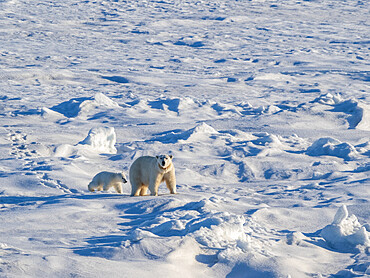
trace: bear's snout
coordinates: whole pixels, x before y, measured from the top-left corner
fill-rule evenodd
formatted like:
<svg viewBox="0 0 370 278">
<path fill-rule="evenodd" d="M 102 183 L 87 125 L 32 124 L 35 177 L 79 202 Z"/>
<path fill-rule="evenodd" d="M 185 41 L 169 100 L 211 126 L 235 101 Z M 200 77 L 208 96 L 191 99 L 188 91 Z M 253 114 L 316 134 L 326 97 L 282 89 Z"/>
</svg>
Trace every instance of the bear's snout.
<svg viewBox="0 0 370 278">
<path fill-rule="evenodd" d="M 165 161 L 162 161 L 162 166 L 165 166 Z"/>
</svg>

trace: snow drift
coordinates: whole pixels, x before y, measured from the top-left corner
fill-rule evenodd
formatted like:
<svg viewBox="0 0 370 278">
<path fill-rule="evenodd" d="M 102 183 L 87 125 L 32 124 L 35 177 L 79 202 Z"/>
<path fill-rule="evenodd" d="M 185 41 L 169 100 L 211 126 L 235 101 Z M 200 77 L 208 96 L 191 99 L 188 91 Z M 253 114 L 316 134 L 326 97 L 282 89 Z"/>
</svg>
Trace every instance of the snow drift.
<svg viewBox="0 0 370 278">
<path fill-rule="evenodd" d="M 333 156 L 345 159 L 346 160 L 350 160 L 356 158 L 358 154 L 357 153 L 356 149 L 351 144 L 347 143 L 343 143 L 340 141 L 336 139 L 329 137 L 325 138 L 321 138 L 317 140 L 308 148 L 306 152 L 308 155 L 315 156 L 320 156 L 324 155 Z"/>
<path fill-rule="evenodd" d="M 84 117 L 92 113 L 97 112 L 96 109 L 116 109 L 120 107 L 118 104 L 105 95 L 101 93 L 96 93 L 93 98 L 74 98 L 59 104 L 50 108 L 50 109 L 63 115 L 68 118 L 73 118 L 81 116 Z M 48 110 L 43 109 L 47 112 Z"/>
<path fill-rule="evenodd" d="M 334 218 L 333 223 L 323 228 L 320 234 L 326 241 L 331 247 L 339 251 L 350 252 L 356 249 L 370 247 L 370 233 L 365 226 L 360 224 L 356 216 L 354 215 L 349 215 L 347 208 L 344 204 L 343 206 L 339 208 Z"/>
</svg>

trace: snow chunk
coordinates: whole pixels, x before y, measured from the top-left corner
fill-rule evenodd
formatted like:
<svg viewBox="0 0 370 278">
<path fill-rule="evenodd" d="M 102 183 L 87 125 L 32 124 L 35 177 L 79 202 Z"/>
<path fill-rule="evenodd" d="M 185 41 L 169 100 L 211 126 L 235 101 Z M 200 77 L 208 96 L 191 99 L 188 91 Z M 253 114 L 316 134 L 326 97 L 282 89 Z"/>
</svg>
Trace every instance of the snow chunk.
<svg viewBox="0 0 370 278">
<path fill-rule="evenodd" d="M 322 104 L 331 105 L 335 105 L 341 103 L 343 101 L 342 97 L 338 94 L 334 95 L 330 93 L 324 95 L 322 95 L 315 99 L 313 102 L 317 102 Z"/>
<path fill-rule="evenodd" d="M 115 108 L 119 107 L 119 104 L 115 102 L 108 97 L 101 93 L 97 93 L 94 98 L 94 101 L 96 105 L 101 106 L 113 108 Z"/>
<path fill-rule="evenodd" d="M 42 107 L 41 110 L 41 116 L 45 119 L 55 120 L 59 120 L 64 118 L 64 115 L 58 112 L 57 112 L 45 107 Z"/>
<path fill-rule="evenodd" d="M 343 206 L 339 208 L 335 216 L 332 224 L 328 225 L 321 230 L 321 235 L 330 246 L 335 249 L 342 251 L 351 251 L 355 250 L 359 246 L 370 247 L 370 235 L 366 228 L 359 223 L 357 217 L 353 215 L 348 216 L 348 212 L 347 208 L 344 204 Z"/>
<path fill-rule="evenodd" d="M 203 221 L 201 228 L 195 231 L 194 234 L 195 239 L 201 244 L 213 248 L 224 248 L 232 246 L 234 248 L 235 246 L 240 248 L 243 251 L 247 251 L 249 244 L 250 239 L 248 237 L 244 229 L 245 220 L 243 216 L 232 215 L 225 213 L 220 213 Z"/>
<path fill-rule="evenodd" d="M 343 143 L 338 140 L 333 138 L 328 137 L 326 138 L 321 138 L 317 140 L 308 148 L 307 147 L 306 153 L 311 156 L 317 156 L 326 155 L 338 157 L 342 158 L 346 160 L 350 160 L 354 159 L 357 155 L 358 154 L 355 148 L 351 144 L 347 143 Z"/>
<path fill-rule="evenodd" d="M 346 219 L 348 218 L 348 211 L 346 206 L 344 205 L 341 207 L 340 207 L 334 217 L 334 220 L 332 224 L 339 225 Z"/>
<path fill-rule="evenodd" d="M 116 142 L 116 136 L 115 131 L 113 127 L 97 127 L 99 128 L 94 128 L 90 130 L 87 137 L 82 141 L 78 144 L 86 145 L 90 146 L 97 151 L 104 153 L 108 153 L 113 154 L 117 153 L 117 149 L 114 146 Z"/>
</svg>

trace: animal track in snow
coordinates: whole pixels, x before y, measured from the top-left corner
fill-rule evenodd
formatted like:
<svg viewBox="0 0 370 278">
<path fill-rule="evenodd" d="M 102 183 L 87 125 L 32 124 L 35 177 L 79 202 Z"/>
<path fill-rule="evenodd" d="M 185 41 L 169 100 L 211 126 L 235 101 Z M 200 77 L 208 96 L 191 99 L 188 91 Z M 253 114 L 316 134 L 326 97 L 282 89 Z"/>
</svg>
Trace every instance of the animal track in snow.
<svg viewBox="0 0 370 278">
<path fill-rule="evenodd" d="M 21 131 L 16 131 L 14 132 L 10 132 L 9 137 L 9 139 L 11 143 L 11 150 L 10 154 L 15 156 L 17 158 L 21 158 L 28 157 L 32 156 L 31 152 L 28 150 L 27 143 L 27 135 L 23 135 Z"/>
<path fill-rule="evenodd" d="M 76 191 L 75 190 L 71 190 L 59 180 L 57 180 L 50 178 L 48 174 L 44 173 L 43 173 L 36 174 L 40 180 L 40 184 L 46 187 L 55 188 L 65 193 L 76 193 Z"/>
<path fill-rule="evenodd" d="M 27 173 L 37 172 L 36 176 L 37 176 L 41 185 L 46 187 L 58 189 L 64 193 L 73 193 L 75 190 L 71 190 L 59 180 L 52 179 L 45 171 L 51 171 L 52 167 L 43 159 L 40 161 L 40 156 L 42 156 L 37 149 L 42 149 L 42 146 L 35 143 L 28 143 L 27 139 L 27 135 L 19 131 L 11 131 L 8 138 L 11 143 L 11 149 L 10 154 L 19 160 L 23 162 L 21 170 Z M 30 146 L 36 146 L 33 148 Z"/>
</svg>

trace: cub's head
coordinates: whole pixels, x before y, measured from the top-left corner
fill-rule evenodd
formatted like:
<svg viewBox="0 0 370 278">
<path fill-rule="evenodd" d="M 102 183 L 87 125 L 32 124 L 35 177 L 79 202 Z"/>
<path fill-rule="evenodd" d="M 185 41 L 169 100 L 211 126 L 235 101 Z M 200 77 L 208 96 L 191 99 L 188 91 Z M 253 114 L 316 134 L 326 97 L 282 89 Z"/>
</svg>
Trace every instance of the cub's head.
<svg viewBox="0 0 370 278">
<path fill-rule="evenodd" d="M 162 168 L 166 168 L 170 166 L 171 165 L 173 156 L 171 155 L 158 155 L 160 156 L 156 156 L 157 161 L 159 166 Z"/>
<path fill-rule="evenodd" d="M 124 173 L 122 173 L 124 172 L 120 173 L 122 178 L 122 182 L 125 183 L 127 183 L 127 179 Z"/>
</svg>

